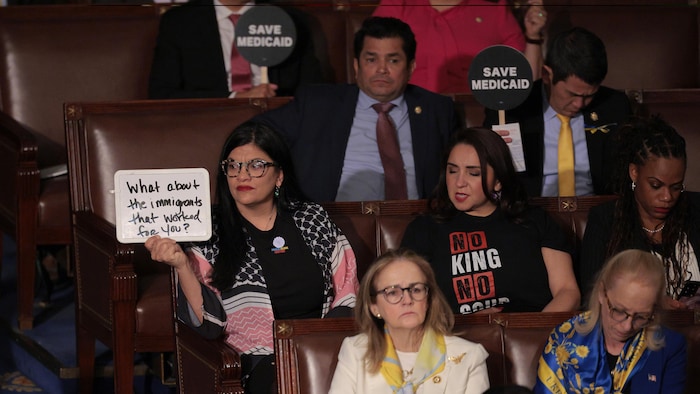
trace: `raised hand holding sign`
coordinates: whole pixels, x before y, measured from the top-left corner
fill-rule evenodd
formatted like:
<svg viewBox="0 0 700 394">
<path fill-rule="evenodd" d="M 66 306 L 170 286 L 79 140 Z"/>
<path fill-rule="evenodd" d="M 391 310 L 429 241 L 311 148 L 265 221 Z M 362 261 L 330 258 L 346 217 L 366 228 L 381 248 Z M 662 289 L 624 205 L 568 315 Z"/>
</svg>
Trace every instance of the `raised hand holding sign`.
<svg viewBox="0 0 700 394">
<path fill-rule="evenodd" d="M 484 49 L 475 57 L 470 67 L 468 77 L 470 86 L 476 100 L 489 109 L 498 110 L 499 118 L 499 125 L 493 126 L 494 130 L 506 132 L 511 141 L 506 140 L 512 154 L 515 167 L 517 171 L 526 171 L 519 123 L 505 124 L 505 111 L 516 107 L 526 100 L 532 88 L 532 69 L 529 63 L 522 53 L 512 47 L 501 45 L 496 45 Z"/>
<path fill-rule="evenodd" d="M 152 236 L 158 235 L 180 241 L 202 241 L 211 238 L 212 231 L 209 172 L 203 168 L 184 168 L 182 169 L 122 170 L 116 172 L 114 177 L 115 187 L 116 231 L 118 240 L 123 243 L 142 243 Z"/>
</svg>

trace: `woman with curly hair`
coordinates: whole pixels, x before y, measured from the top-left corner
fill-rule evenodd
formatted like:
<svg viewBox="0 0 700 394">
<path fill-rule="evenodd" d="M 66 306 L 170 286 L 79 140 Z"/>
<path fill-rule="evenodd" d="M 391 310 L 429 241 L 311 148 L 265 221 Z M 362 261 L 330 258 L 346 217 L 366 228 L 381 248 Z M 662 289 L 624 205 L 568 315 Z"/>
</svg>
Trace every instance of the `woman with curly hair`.
<svg viewBox="0 0 700 394">
<path fill-rule="evenodd" d="M 664 308 L 681 308 L 695 305 L 697 298 L 678 300 L 683 287 L 688 280 L 700 281 L 700 273 L 696 254 L 700 247 L 700 194 L 685 191 L 684 180 L 687 164 L 685 142 L 675 129 L 658 117 L 652 117 L 647 119 L 636 119 L 620 129 L 620 160 L 614 177 L 616 193 L 619 199 L 591 209 L 581 251 L 580 274 L 583 290 L 589 288 L 596 274 L 606 259 L 620 251 L 632 248 L 650 251 L 660 257 L 666 269 L 667 295 L 664 300 Z"/>
</svg>

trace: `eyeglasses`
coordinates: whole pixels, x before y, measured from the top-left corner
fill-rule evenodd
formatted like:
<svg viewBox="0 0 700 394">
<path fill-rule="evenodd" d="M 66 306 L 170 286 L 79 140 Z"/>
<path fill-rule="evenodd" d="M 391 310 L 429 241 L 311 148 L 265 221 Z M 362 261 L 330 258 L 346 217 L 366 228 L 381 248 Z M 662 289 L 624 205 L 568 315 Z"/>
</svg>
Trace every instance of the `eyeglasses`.
<svg viewBox="0 0 700 394">
<path fill-rule="evenodd" d="M 649 315 L 645 314 L 634 314 L 632 315 L 626 312 L 627 311 L 620 310 L 614 307 L 608 297 L 606 289 L 604 293 L 606 299 L 608 308 L 609 308 L 610 316 L 613 320 L 620 323 L 625 321 L 629 318 L 633 319 L 632 320 L 632 327 L 635 329 L 639 329 L 643 328 L 647 326 L 654 321 L 655 317 L 653 313 Z"/>
<path fill-rule="evenodd" d="M 429 291 L 428 285 L 423 283 L 413 283 L 409 287 L 403 288 L 397 285 L 387 287 L 377 291 L 373 295 L 375 296 L 381 293 L 389 304 L 396 304 L 402 301 L 405 291 L 408 291 L 409 295 L 413 301 L 422 301 L 426 298 Z"/>
<path fill-rule="evenodd" d="M 255 159 L 245 162 L 240 162 L 230 159 L 220 162 L 222 170 L 227 177 L 237 177 L 240 173 L 242 168 L 245 168 L 250 177 L 257 178 L 264 176 L 267 168 L 271 166 L 275 168 L 279 164 L 272 162 L 268 162 L 261 159 Z"/>
</svg>

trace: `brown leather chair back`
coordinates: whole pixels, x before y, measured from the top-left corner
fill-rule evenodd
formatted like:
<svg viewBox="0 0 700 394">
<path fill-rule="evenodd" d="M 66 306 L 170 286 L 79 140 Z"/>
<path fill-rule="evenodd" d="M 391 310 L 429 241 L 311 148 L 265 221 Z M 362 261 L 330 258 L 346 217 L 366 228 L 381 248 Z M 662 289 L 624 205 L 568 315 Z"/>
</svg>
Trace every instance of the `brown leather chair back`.
<svg viewBox="0 0 700 394">
<path fill-rule="evenodd" d="M 148 75 L 159 22 L 157 7 L 115 6 L 104 7 L 86 6 L 23 6 L 0 8 L 0 106 L 1 110 L 36 134 L 39 147 L 39 167 L 66 163 L 65 140 L 63 124 L 63 103 L 70 101 L 127 100 L 146 98 Z"/>
<path fill-rule="evenodd" d="M 489 354 L 487 365 L 491 386 L 499 386 L 517 384 L 529 387 L 534 386 L 538 360 L 550 331 L 558 324 L 571 317 L 572 313 L 531 313 L 459 315 L 455 317 L 454 334 L 470 341 L 482 344 Z M 332 319 L 280 320 L 274 322 L 275 347 L 279 394 L 304 394 L 327 393 L 337 364 L 337 357 L 344 337 L 355 335 L 357 331 L 352 318 Z"/>
<path fill-rule="evenodd" d="M 203 167 L 209 170 L 213 197 L 216 177 L 220 168 L 217 161 L 224 141 L 236 126 L 261 112 L 265 105 L 264 100 L 231 99 L 209 99 L 203 100 L 138 101 L 134 102 L 66 104 L 67 127 L 73 129 L 69 136 L 79 136 L 84 140 L 71 142 L 79 143 L 87 156 L 81 157 L 84 162 L 71 162 L 72 188 L 74 194 L 73 211 L 89 211 L 111 223 L 115 220 L 113 185 L 114 172 L 120 169 L 197 167 Z"/>
<path fill-rule="evenodd" d="M 358 333 L 353 318 L 330 318 L 328 319 L 277 320 L 274 323 L 274 340 L 276 363 L 278 393 L 283 394 L 324 394 L 328 392 L 334 371 L 337 364 L 337 356 L 344 338 Z"/>
<path fill-rule="evenodd" d="M 587 28 L 600 37 L 606 46 L 608 61 L 608 74 L 603 83 L 608 86 L 619 89 L 656 89 L 695 88 L 700 87 L 700 47 L 698 25 L 698 7 L 690 5 L 680 5 L 676 2 L 666 2 L 662 5 L 656 4 L 623 4 L 619 3 L 591 4 L 584 5 L 572 0 L 568 5 L 553 5 L 547 3 L 549 30 L 549 38 L 565 29 L 576 26 Z"/>
<path fill-rule="evenodd" d="M 331 218 L 346 236 L 356 255 L 358 274 L 358 278 L 361 279 L 369 266 L 377 257 L 389 249 L 399 248 L 406 227 L 416 216 L 425 210 L 426 200 L 406 200 L 404 201 L 377 201 L 355 202 L 327 202 L 322 204 L 329 214 Z"/>
<path fill-rule="evenodd" d="M 78 361 L 83 391 L 90 392 L 93 371 L 95 338 L 109 346 L 114 352 L 115 392 L 128 392 L 133 378 L 133 352 L 171 352 L 175 349 L 171 286 L 168 265 L 151 262 L 142 245 L 121 244 L 116 240 L 115 225 L 114 173 L 118 170 L 138 169 L 203 167 L 209 170 L 211 191 L 215 190 L 219 154 L 226 139 L 236 126 L 261 112 L 266 106 L 265 100 L 231 99 L 142 101 L 111 103 L 70 103 L 66 105 L 66 132 L 68 148 L 75 249 L 78 333 Z"/>
<path fill-rule="evenodd" d="M 43 6 L 0 7 L 0 141 L 0 178 L 7 182 L 0 192 L 0 230 L 16 237 L 19 283 L 18 289 L 18 320 L 21 329 L 31 328 L 33 324 L 36 249 L 38 245 L 71 245 L 67 176 L 56 170 L 56 176 L 41 180 L 39 169 L 66 164 L 65 137 L 63 123 L 63 102 L 70 100 L 119 100 L 145 98 L 150 61 L 158 25 L 158 16 L 156 7 Z"/>
</svg>

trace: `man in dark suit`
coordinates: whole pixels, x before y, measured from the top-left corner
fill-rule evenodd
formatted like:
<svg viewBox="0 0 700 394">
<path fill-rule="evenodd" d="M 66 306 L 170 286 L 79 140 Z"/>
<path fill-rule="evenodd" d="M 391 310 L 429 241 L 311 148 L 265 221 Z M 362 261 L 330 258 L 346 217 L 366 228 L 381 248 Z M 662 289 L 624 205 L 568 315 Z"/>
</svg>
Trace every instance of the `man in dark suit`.
<svg viewBox="0 0 700 394">
<path fill-rule="evenodd" d="M 523 104 L 506 112 L 506 123 L 520 123 L 526 170 L 519 174 L 530 196 L 559 196 L 558 152 L 560 129 L 563 122 L 558 116 L 569 117 L 573 139 L 575 195 L 610 194 L 609 177 L 614 167 L 615 151 L 615 138 L 618 127 L 627 121 L 631 112 L 629 101 L 624 93 L 600 85 L 607 74 L 607 57 L 604 43 L 591 32 L 581 28 L 574 28 L 563 32 L 552 39 L 546 57 L 541 80 L 536 81 L 528 98 Z M 498 130 L 498 117 L 496 111 L 486 110 L 485 126 Z M 506 131 L 498 131 L 510 142 Z"/>
<path fill-rule="evenodd" d="M 391 103 L 395 105 L 388 113 L 397 133 L 409 199 L 427 198 L 437 184 L 441 171 L 441 153 L 457 123 L 452 99 L 407 83 L 415 67 L 415 39 L 408 25 L 395 18 L 372 17 L 366 20 L 354 39 L 354 63 L 357 85 L 315 85 L 302 89 L 291 103 L 258 116 L 256 120 L 268 123 L 282 133 L 290 146 L 302 190 L 314 201 L 349 201 L 385 199 L 385 176 L 377 142 L 377 123 L 379 115 L 372 105 L 379 103 Z"/>
<path fill-rule="evenodd" d="M 153 99 L 184 98 L 262 97 L 283 96 L 292 96 L 298 87 L 310 83 L 323 82 L 320 64 L 314 53 L 313 43 L 305 15 L 293 8 L 285 9 L 294 22 L 297 30 L 297 42 L 292 54 L 282 63 L 268 69 L 270 83 L 260 83 L 260 68 L 254 65 L 250 66 L 251 72 L 250 87 L 236 91 L 231 88 L 231 48 L 234 38 L 234 26 L 229 18 L 231 14 L 240 15 L 255 5 L 244 0 L 193 0 L 183 5 L 173 7 L 162 16 L 149 81 L 149 97 Z"/>
</svg>

